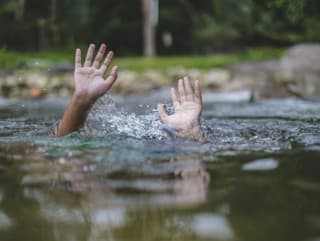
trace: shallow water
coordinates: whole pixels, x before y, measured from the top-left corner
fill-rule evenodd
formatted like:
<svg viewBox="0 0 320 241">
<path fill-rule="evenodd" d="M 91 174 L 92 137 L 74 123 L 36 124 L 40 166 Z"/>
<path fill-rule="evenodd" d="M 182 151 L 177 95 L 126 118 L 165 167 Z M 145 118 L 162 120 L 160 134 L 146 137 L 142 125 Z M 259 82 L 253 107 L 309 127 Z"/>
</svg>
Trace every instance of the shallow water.
<svg viewBox="0 0 320 241">
<path fill-rule="evenodd" d="M 320 239 L 320 103 L 293 99 L 263 101 L 256 103 L 209 103 L 204 92 L 205 105 L 203 115 L 210 142 L 204 144 L 172 139 L 162 130 L 162 126 L 153 110 L 157 102 L 167 103 L 166 89 L 144 96 L 116 96 L 103 98 L 91 114 L 84 130 L 61 138 L 54 138 L 49 135 L 68 102 L 67 99 L 50 98 L 38 101 L 0 101 L 0 240 L 28 241 L 57 240 L 138 240 L 245 240 L 314 241 Z"/>
</svg>

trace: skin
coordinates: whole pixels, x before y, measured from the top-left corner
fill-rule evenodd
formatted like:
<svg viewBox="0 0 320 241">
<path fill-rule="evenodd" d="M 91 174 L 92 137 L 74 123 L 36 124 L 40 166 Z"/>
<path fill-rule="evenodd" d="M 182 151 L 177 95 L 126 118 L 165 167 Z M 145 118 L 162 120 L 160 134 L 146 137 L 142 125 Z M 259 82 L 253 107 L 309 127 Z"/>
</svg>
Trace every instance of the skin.
<svg viewBox="0 0 320 241">
<path fill-rule="evenodd" d="M 70 103 L 63 116 L 55 133 L 56 136 L 62 136 L 78 130 L 84 125 L 89 111 L 97 99 L 103 95 L 110 89 L 117 78 L 117 73 L 118 69 L 116 65 L 113 67 L 110 74 L 105 79 L 104 76 L 108 69 L 113 57 L 113 52 L 110 50 L 105 58 L 104 57 L 106 50 L 106 44 L 101 45 L 97 54 L 93 60 L 95 45 L 91 44 L 88 49 L 84 64 L 81 63 L 81 53 L 80 49 L 76 49 L 75 58 L 75 70 L 74 74 L 75 86 L 75 90 Z"/>
<path fill-rule="evenodd" d="M 194 88 L 192 88 L 191 83 L 189 77 L 184 77 L 183 79 L 179 79 L 178 84 L 178 94 L 175 88 L 171 88 L 171 97 L 174 109 L 174 114 L 168 115 L 165 109 L 163 104 L 158 104 L 158 110 L 159 116 L 162 122 L 175 130 L 178 136 L 188 139 L 192 139 L 201 142 L 203 142 L 207 139 L 200 125 L 200 120 L 202 109 L 202 98 L 199 80 L 196 80 L 194 84 Z"/>
<path fill-rule="evenodd" d="M 109 67 L 113 57 L 113 52 L 109 51 L 105 58 L 106 50 L 106 45 L 102 43 L 94 59 L 95 45 L 90 43 L 84 63 L 81 62 L 81 53 L 80 49 L 76 49 L 75 58 L 75 68 L 74 77 L 75 89 L 71 101 L 64 114 L 55 132 L 55 136 L 62 136 L 78 130 L 83 127 L 89 112 L 91 108 L 98 98 L 105 94 L 113 85 L 117 78 L 118 66 L 113 67 L 110 74 L 105 79 L 104 77 Z M 201 142 L 205 141 L 205 136 L 200 126 L 200 119 L 202 108 L 202 99 L 199 81 L 195 80 L 194 88 L 192 88 L 189 77 L 185 77 L 178 81 L 178 94 L 174 88 L 171 89 L 171 96 L 174 108 L 174 114 L 170 115 L 167 114 L 162 104 L 158 104 L 158 111 L 161 121 L 165 124 L 171 127 L 176 131 L 177 135 L 183 138 L 196 140 Z"/>
</svg>

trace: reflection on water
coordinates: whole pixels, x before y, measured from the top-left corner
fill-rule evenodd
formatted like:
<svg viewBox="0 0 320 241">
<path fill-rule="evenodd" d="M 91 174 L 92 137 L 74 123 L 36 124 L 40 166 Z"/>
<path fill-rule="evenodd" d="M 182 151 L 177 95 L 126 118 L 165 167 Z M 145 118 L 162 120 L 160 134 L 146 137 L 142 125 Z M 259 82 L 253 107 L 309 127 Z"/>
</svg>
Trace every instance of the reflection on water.
<svg viewBox="0 0 320 241">
<path fill-rule="evenodd" d="M 320 107 L 318 103 L 291 99 L 266 101 L 257 103 L 222 104 L 206 103 L 204 113 L 210 142 L 204 144 L 170 139 L 161 129 L 161 125 L 152 109 L 156 102 L 163 102 L 162 92 L 143 97 L 129 96 L 124 100 L 119 95 L 114 98 L 121 105 L 122 111 L 118 111 L 111 99 L 106 98 L 96 106 L 84 131 L 60 138 L 51 137 L 50 132 L 55 122 L 64 110 L 67 100 L 48 99 L 36 102 L 31 101 L 21 102 L 0 102 L 0 240 L 52 241 L 61 240 L 187 240 L 291 240 L 313 241 L 320 238 L 320 137 L 319 133 Z M 148 102 L 149 107 L 140 106 Z M 134 111 L 139 114 L 129 114 Z"/>
</svg>

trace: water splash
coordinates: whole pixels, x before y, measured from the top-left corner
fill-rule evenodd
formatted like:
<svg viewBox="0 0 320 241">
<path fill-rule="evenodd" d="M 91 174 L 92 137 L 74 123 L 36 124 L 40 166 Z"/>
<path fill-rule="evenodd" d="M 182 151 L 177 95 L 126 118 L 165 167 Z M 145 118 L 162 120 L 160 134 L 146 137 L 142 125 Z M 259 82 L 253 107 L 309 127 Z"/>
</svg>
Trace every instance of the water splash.
<svg viewBox="0 0 320 241">
<path fill-rule="evenodd" d="M 160 121 L 156 112 L 154 109 L 149 113 L 141 115 L 137 115 L 133 113 L 127 113 L 117 106 L 111 97 L 107 95 L 105 95 L 96 102 L 91 111 L 89 115 L 85 125 L 83 129 L 83 133 L 87 135 L 100 136 L 104 136 L 108 134 L 118 134 L 138 138 L 145 138 L 162 139 L 167 138 L 167 134 L 163 129 L 164 125 Z"/>
</svg>

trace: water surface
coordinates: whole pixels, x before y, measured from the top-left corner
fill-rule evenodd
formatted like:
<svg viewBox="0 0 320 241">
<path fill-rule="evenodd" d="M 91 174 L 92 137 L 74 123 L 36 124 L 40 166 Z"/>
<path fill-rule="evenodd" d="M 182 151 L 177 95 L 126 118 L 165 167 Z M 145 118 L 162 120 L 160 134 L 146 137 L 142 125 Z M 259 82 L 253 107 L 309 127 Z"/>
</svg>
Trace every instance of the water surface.
<svg viewBox="0 0 320 241">
<path fill-rule="evenodd" d="M 167 102 L 166 89 L 143 96 L 116 96 L 103 98 L 95 107 L 83 131 L 60 138 L 53 138 L 50 133 L 68 103 L 68 99 L 50 98 L 34 101 L 0 101 L 0 240 L 12 241 L 109 240 L 234 240 L 255 241 L 259 240 L 300 241 L 314 241 L 320 239 L 320 130 L 320 103 L 293 99 L 263 101 L 255 103 L 210 103 L 204 98 L 205 104 L 203 118 L 208 132 L 209 142 L 202 144 L 171 138 L 164 132 L 154 110 L 157 102 Z"/>
</svg>

